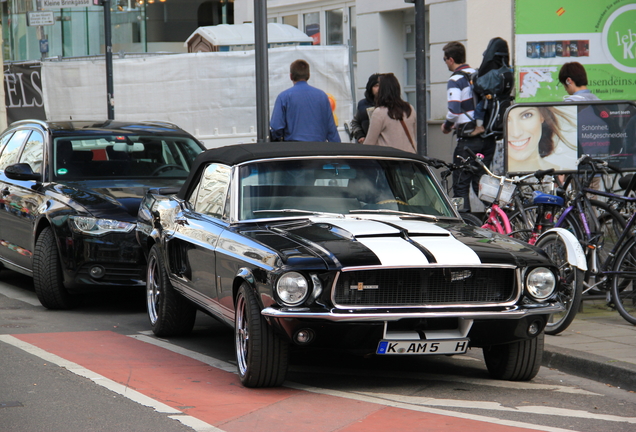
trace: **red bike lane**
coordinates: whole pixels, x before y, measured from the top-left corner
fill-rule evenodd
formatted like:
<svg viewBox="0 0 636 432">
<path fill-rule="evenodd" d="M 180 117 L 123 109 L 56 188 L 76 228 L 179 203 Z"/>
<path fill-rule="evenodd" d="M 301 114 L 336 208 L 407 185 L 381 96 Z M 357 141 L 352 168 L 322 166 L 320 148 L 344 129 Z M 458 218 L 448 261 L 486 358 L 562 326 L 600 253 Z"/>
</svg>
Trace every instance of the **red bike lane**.
<svg viewBox="0 0 636 432">
<path fill-rule="evenodd" d="M 349 398 L 289 388 L 249 389 L 242 386 L 237 375 L 155 345 L 108 331 L 28 334 L 14 335 L 15 338 L 102 376 L 208 424 L 227 432 L 255 431 L 272 432 L 320 431 L 365 432 L 393 430 L 406 431 L 445 431 L 468 430 L 474 432 L 487 432 L 545 430 L 514 426 L 493 418 L 493 422 L 472 419 L 461 413 L 453 416 L 391 406 Z"/>
</svg>

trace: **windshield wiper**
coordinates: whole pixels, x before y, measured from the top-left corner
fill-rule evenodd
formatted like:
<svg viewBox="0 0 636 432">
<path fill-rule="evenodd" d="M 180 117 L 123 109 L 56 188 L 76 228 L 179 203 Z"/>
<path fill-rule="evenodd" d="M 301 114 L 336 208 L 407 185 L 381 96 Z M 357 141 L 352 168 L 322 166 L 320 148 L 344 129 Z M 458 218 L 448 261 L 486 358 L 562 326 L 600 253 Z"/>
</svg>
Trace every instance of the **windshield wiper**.
<svg viewBox="0 0 636 432">
<path fill-rule="evenodd" d="M 434 221 L 438 221 L 438 217 L 436 216 L 418 213 L 406 212 L 397 210 L 387 209 L 354 209 L 349 211 L 352 213 L 383 213 L 394 214 L 402 216 L 406 218 L 413 218 L 424 219 Z"/>
<path fill-rule="evenodd" d="M 326 216 L 341 218 L 344 218 L 344 215 L 339 213 L 333 213 L 316 211 L 296 209 L 273 209 L 271 210 L 257 210 L 253 211 L 254 214 L 265 213 L 295 213 Z"/>
</svg>

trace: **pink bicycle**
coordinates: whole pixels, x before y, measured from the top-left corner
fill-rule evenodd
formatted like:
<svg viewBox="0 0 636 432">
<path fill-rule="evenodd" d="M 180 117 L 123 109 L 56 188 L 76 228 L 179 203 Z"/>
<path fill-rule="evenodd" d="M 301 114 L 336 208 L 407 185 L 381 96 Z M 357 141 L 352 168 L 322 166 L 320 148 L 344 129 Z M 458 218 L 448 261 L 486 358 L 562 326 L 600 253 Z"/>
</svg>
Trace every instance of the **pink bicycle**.
<svg viewBox="0 0 636 432">
<path fill-rule="evenodd" d="M 517 185 L 528 184 L 527 179 L 536 178 L 540 183 L 547 176 L 553 173 L 555 169 L 541 170 L 514 179 L 494 174 L 483 162 L 483 154 L 474 154 L 474 160 L 487 172 L 480 178 L 479 189 L 479 199 L 490 204 L 486 211 L 487 218 L 481 227 L 504 235 L 522 239 L 530 244 L 534 245 L 541 234 L 546 230 L 554 225 L 554 216 L 564 204 L 564 198 L 534 190 L 531 200 L 526 200 L 516 192 Z M 507 212 L 501 207 L 514 202 L 515 213 L 509 217 Z"/>
</svg>

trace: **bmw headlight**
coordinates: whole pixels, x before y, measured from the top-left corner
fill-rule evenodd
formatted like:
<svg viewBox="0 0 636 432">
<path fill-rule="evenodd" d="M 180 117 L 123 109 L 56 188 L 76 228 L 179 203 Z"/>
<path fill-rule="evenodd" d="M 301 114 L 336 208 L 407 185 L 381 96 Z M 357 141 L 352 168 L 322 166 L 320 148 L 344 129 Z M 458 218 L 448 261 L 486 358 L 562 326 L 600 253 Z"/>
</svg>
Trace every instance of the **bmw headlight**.
<svg viewBox="0 0 636 432">
<path fill-rule="evenodd" d="M 98 236 L 103 234 L 116 232 L 125 233 L 131 232 L 135 228 L 135 224 L 111 219 L 105 219 L 83 216 L 70 216 L 70 227 L 76 232 L 84 234 Z"/>
<path fill-rule="evenodd" d="M 556 279 L 553 273 L 548 268 L 542 267 L 537 267 L 528 272 L 526 278 L 526 286 L 528 294 L 537 300 L 544 300 L 551 296 L 556 286 Z"/>
<path fill-rule="evenodd" d="M 289 272 L 282 275 L 279 279 L 276 285 L 277 294 L 282 302 L 287 306 L 296 306 L 302 303 L 306 298 L 309 292 L 309 284 L 306 278 L 301 274 L 297 272 Z"/>
</svg>

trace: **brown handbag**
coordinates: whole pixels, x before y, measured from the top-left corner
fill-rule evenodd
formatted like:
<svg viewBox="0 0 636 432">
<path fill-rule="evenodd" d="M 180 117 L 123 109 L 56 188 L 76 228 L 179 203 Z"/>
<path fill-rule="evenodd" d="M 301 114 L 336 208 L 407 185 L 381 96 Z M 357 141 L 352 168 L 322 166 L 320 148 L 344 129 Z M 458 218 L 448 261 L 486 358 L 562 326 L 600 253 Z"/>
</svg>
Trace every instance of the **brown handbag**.
<svg viewBox="0 0 636 432">
<path fill-rule="evenodd" d="M 414 149 L 415 153 L 417 153 L 417 149 L 410 134 L 406 125 L 403 119 L 400 119 L 400 123 L 401 123 L 407 136 L 409 140 L 409 141 Z"/>
</svg>

